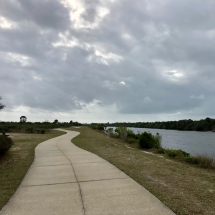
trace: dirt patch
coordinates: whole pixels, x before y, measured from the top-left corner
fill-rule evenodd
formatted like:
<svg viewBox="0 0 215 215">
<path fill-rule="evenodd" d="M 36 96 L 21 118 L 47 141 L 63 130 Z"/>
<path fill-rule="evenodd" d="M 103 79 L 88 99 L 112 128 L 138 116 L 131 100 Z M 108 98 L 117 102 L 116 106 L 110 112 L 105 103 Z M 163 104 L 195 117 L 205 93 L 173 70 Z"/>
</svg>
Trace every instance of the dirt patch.
<svg viewBox="0 0 215 215">
<path fill-rule="evenodd" d="M 13 147 L 12 146 L 11 151 L 15 151 L 20 149 L 20 147 Z"/>
</svg>

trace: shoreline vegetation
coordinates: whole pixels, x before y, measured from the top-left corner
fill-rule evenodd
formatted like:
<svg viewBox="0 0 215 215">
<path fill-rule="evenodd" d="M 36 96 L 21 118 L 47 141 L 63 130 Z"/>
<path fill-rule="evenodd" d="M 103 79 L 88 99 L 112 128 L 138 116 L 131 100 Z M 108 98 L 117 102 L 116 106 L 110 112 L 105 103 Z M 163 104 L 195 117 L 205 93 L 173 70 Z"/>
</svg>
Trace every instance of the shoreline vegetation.
<svg viewBox="0 0 215 215">
<path fill-rule="evenodd" d="M 168 121 L 158 122 L 160 121 L 152 122 L 133 122 L 135 123 L 129 122 L 124 122 L 106 123 L 102 123 L 104 127 L 116 127 L 120 126 L 131 127 L 142 128 L 161 129 L 174 130 L 193 131 L 210 131 L 215 132 L 215 119 L 213 119 L 208 117 L 205 119 L 199 120 L 195 120 L 187 119 L 176 121 Z M 95 125 L 97 126 L 101 124 L 101 123 L 93 123 L 90 125 Z"/>
<path fill-rule="evenodd" d="M 215 173 L 214 169 L 204 169 L 197 165 L 191 165 L 183 160 L 180 160 L 180 156 L 178 154 L 173 158 L 167 154 L 157 153 L 158 148 L 142 149 L 134 137 L 131 142 L 131 138 L 126 140 L 123 128 L 120 132 L 123 138 L 117 137 L 111 137 L 112 133 L 110 130 L 106 134 L 100 125 L 99 129 L 93 129 L 85 126 L 78 129 L 72 127 L 67 129 L 82 132 L 71 141 L 77 146 L 98 155 L 111 163 L 124 172 L 148 190 L 153 194 L 178 215 L 187 215 L 191 214 L 206 215 L 210 215 L 215 214 L 215 184 L 214 179 Z M 180 151 L 179 153 L 185 153 L 187 152 Z"/>
<path fill-rule="evenodd" d="M 146 132 L 140 133 L 135 134 L 132 130 L 128 129 L 122 125 L 117 127 L 114 132 L 113 128 L 109 128 L 105 129 L 103 125 L 102 125 L 97 126 L 93 125 L 89 127 L 94 130 L 98 130 L 99 131 L 104 132 L 110 136 L 112 138 L 119 138 L 136 148 L 149 150 L 153 153 L 164 155 L 170 158 L 180 161 L 184 162 L 201 167 L 202 168 L 211 169 L 215 170 L 215 160 L 213 157 L 206 155 L 200 155 L 192 156 L 188 153 L 180 149 L 177 150 L 173 149 L 163 148 L 161 143 L 162 141 L 162 137 L 158 132 L 156 135 L 152 135 L 150 132 Z"/>
</svg>

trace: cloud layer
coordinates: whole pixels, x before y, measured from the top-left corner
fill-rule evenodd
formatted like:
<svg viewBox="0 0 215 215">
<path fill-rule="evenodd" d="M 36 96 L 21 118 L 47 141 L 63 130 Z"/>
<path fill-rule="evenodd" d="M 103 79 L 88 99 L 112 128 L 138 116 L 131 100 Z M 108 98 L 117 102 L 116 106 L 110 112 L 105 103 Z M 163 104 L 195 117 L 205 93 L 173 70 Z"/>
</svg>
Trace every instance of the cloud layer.
<svg viewBox="0 0 215 215">
<path fill-rule="evenodd" d="M 1 117 L 4 121 L 9 116 L 17 117 L 22 113 L 16 110 L 26 111 L 34 119 L 52 118 L 60 114 L 65 119 L 71 116 L 88 122 L 101 120 L 110 121 L 120 120 L 141 121 L 170 120 L 188 118 L 214 117 L 215 94 L 215 22 L 215 2 L 211 0 L 202 1 L 198 0 L 183 1 L 136 0 L 132 1 L 124 0 L 97 0 L 93 1 L 47 0 L 16 1 L 12 0 L 0 1 L 0 95 L 7 106 L 6 110 L 1 112 Z"/>
</svg>

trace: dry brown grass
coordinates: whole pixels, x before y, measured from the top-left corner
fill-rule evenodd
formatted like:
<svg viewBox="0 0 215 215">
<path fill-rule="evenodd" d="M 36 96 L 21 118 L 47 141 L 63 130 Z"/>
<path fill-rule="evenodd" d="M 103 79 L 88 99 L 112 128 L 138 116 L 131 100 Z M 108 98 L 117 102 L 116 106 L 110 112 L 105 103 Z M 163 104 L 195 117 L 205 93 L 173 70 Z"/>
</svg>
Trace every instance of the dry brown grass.
<svg viewBox="0 0 215 215">
<path fill-rule="evenodd" d="M 207 155 L 196 155 L 198 156 L 194 156 L 193 158 L 198 165 L 203 168 L 211 169 L 215 169 L 215 160 L 214 158 Z"/>
<path fill-rule="evenodd" d="M 37 145 L 42 142 L 48 139 L 64 134 L 64 132 L 52 130 L 48 133 L 44 134 L 38 134 L 16 133 L 10 133 L 10 137 L 14 140 L 14 144 L 7 153 L 0 157 L 0 210 L 7 202 L 16 190 L 20 184 L 26 173 L 33 161 L 34 157 L 34 150 Z"/>
<path fill-rule="evenodd" d="M 177 214 L 180 215 L 196 214 L 201 215 L 215 215 L 215 174 L 214 170 L 208 170 L 197 167 L 170 159 L 168 159 L 164 156 L 151 153 L 146 153 L 139 149 L 118 139 L 112 138 L 102 133 L 94 131 L 86 127 L 83 127 L 79 129 L 72 128 L 70 130 L 81 131 L 81 134 L 72 140 L 73 143 L 82 148 L 96 154 L 105 159 L 120 169 L 152 193 Z"/>
</svg>

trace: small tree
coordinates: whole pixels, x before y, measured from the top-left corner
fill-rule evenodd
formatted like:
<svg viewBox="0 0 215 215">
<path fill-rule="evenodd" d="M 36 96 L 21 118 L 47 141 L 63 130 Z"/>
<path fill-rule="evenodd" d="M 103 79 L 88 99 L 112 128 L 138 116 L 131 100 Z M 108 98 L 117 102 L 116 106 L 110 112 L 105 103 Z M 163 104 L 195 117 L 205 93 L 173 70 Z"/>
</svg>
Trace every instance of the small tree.
<svg viewBox="0 0 215 215">
<path fill-rule="evenodd" d="M 119 127 L 115 130 L 118 134 L 121 139 L 126 139 L 127 137 L 127 128 L 124 126 L 117 126 Z"/>
<path fill-rule="evenodd" d="M 56 124 L 58 124 L 58 120 L 56 118 L 53 123 Z"/>
<path fill-rule="evenodd" d="M 113 133 L 113 128 L 108 128 L 106 131 L 106 132 L 108 135 L 112 135 Z"/>
<path fill-rule="evenodd" d="M 99 125 L 98 127 L 97 125 L 97 129 L 100 131 L 104 131 L 104 129 L 103 125 Z"/>
<path fill-rule="evenodd" d="M 5 104 L 4 106 L 1 102 L 0 105 L 0 110 L 4 108 L 5 106 Z M 2 99 L 0 96 L 0 101 Z"/>
<path fill-rule="evenodd" d="M 21 116 L 20 118 L 20 122 L 23 123 L 25 123 L 27 121 L 27 117 L 25 116 Z"/>
</svg>

